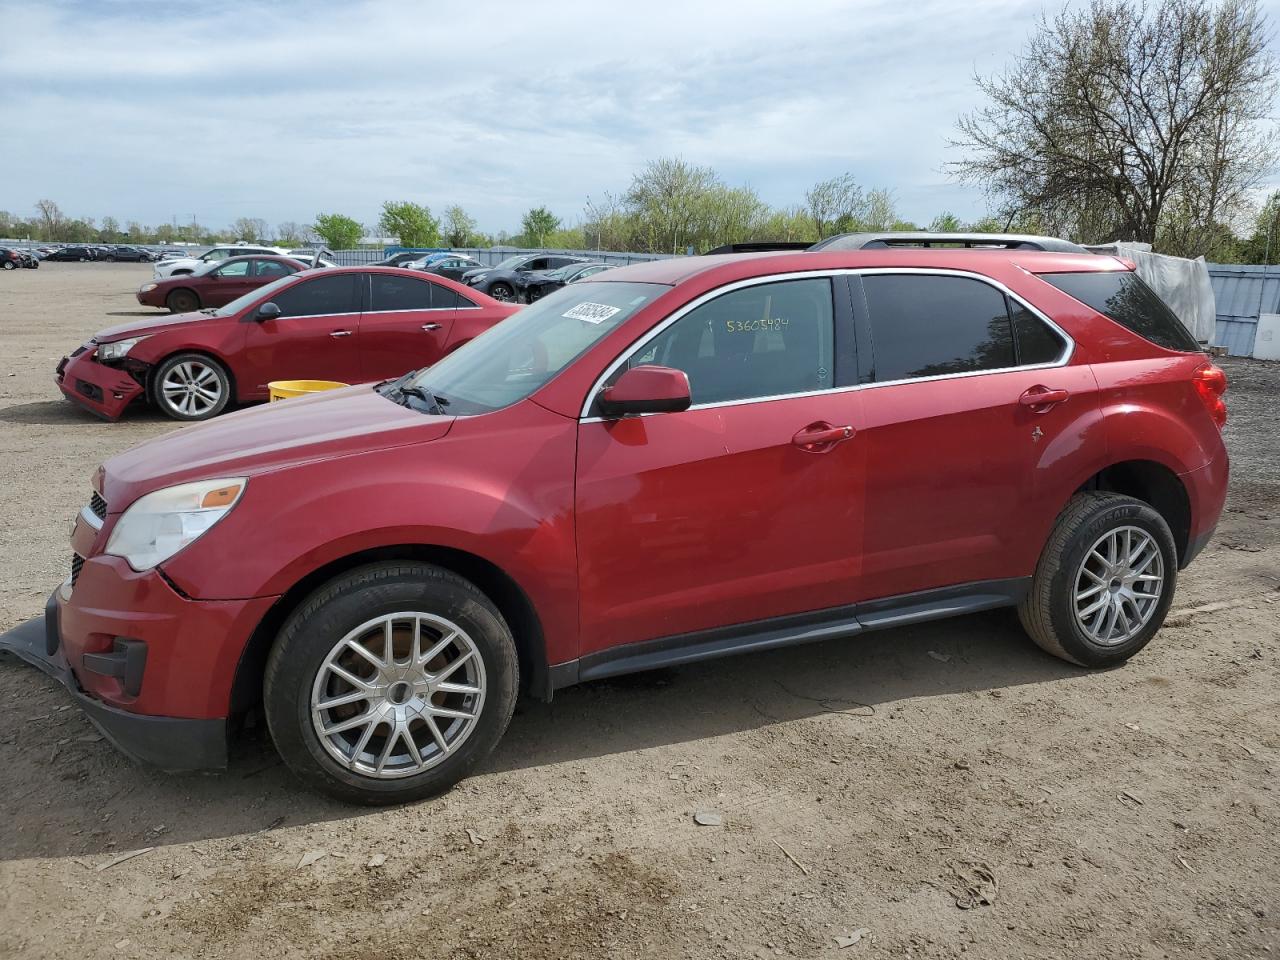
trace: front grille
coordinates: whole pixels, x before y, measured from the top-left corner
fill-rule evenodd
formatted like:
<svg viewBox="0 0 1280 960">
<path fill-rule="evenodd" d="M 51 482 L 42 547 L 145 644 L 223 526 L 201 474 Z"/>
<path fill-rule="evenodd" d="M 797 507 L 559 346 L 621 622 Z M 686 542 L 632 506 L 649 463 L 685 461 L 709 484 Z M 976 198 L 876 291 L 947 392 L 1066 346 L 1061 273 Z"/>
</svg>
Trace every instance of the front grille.
<svg viewBox="0 0 1280 960">
<path fill-rule="evenodd" d="M 77 554 L 73 554 L 71 566 L 71 583 L 73 587 L 77 581 L 84 563 L 84 558 Z"/>
<path fill-rule="evenodd" d="M 105 520 L 107 513 L 107 503 L 101 495 L 94 491 L 92 494 L 89 504 L 90 511 L 101 520 Z"/>
</svg>

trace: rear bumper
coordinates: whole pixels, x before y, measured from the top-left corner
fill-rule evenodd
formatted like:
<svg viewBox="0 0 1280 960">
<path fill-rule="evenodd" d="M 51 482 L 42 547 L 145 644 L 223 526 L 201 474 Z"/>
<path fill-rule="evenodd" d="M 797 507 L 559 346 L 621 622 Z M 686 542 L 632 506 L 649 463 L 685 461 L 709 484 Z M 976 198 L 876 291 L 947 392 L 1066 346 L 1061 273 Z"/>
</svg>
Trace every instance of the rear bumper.
<svg viewBox="0 0 1280 960">
<path fill-rule="evenodd" d="M 227 763 L 227 725 L 225 719 L 182 718 L 140 715 L 110 706 L 85 694 L 80 688 L 67 662 L 60 642 L 59 608 L 56 593 L 47 602 L 45 615 L 26 622 L 0 636 L 0 651 L 7 652 L 38 668 L 62 684 L 96 727 L 122 752 L 138 761 L 172 772 L 225 768 Z"/>
<path fill-rule="evenodd" d="M 67 398 L 92 413 L 110 421 L 117 420 L 131 402 L 143 393 L 143 387 L 123 370 L 98 363 L 92 359 L 92 351 L 88 350 L 78 356 L 62 359 L 55 372 L 55 383 Z"/>
</svg>

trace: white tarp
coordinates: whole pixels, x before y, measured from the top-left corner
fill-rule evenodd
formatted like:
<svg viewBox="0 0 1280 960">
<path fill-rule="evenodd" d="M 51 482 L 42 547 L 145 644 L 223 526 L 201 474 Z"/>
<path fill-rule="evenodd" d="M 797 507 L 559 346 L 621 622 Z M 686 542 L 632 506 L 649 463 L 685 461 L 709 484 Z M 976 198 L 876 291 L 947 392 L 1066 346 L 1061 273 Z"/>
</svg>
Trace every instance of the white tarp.
<svg viewBox="0 0 1280 960">
<path fill-rule="evenodd" d="M 1216 329 L 1216 304 L 1207 265 L 1203 257 L 1192 260 L 1153 253 L 1148 244 L 1120 242 L 1101 248 L 1092 248 L 1095 252 L 1114 251 L 1115 255 L 1134 262 L 1137 274 L 1157 293 L 1200 343 L 1212 343 Z"/>
</svg>

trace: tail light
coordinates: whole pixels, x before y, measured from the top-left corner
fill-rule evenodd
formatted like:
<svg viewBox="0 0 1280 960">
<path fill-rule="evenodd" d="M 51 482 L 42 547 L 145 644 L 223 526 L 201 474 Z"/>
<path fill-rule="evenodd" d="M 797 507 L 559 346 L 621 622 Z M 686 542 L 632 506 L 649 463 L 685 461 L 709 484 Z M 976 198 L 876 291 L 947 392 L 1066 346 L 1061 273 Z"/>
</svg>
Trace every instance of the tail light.
<svg viewBox="0 0 1280 960">
<path fill-rule="evenodd" d="M 1193 375 L 1192 381 L 1198 395 L 1218 428 L 1223 428 L 1227 419 L 1227 409 L 1223 396 L 1227 389 L 1227 379 L 1223 370 L 1211 363 L 1197 369 Z"/>
</svg>

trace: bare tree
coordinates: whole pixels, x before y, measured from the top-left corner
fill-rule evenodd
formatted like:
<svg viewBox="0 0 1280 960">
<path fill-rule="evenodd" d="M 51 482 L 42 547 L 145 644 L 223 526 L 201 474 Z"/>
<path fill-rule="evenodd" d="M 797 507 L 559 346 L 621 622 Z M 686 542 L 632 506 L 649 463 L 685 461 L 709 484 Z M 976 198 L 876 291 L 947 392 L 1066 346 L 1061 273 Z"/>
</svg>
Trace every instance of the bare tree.
<svg viewBox="0 0 1280 960">
<path fill-rule="evenodd" d="M 837 224 L 842 220 L 850 221 L 858 219 L 865 205 L 863 192 L 849 173 L 817 183 L 806 192 L 805 199 L 809 214 L 813 220 L 819 240 L 839 230 Z"/>
<path fill-rule="evenodd" d="M 40 199 L 35 205 L 38 214 L 41 234 L 44 239 L 57 239 L 56 235 L 65 218 L 56 202 L 48 199 Z"/>
<path fill-rule="evenodd" d="M 235 234 L 237 239 L 255 243 L 260 243 L 265 241 L 268 229 L 266 222 L 260 218 L 250 218 L 242 217 L 235 220 L 231 226 L 231 231 Z"/>
<path fill-rule="evenodd" d="M 1007 220 L 1036 221 L 1043 229 L 1087 242 L 1127 239 L 1153 243 L 1173 253 L 1195 253 L 1205 231 L 1238 215 L 1249 191 L 1269 169 L 1276 137 L 1264 126 L 1277 90 L 1267 22 L 1253 0 L 1165 0 L 1151 7 L 1137 0 L 1093 0 L 1087 8 L 1065 11 L 1040 23 L 1014 65 L 1006 72 L 976 81 L 989 103 L 959 120 L 957 145 L 968 155 L 950 167 L 961 180 L 986 187 Z"/>
</svg>

